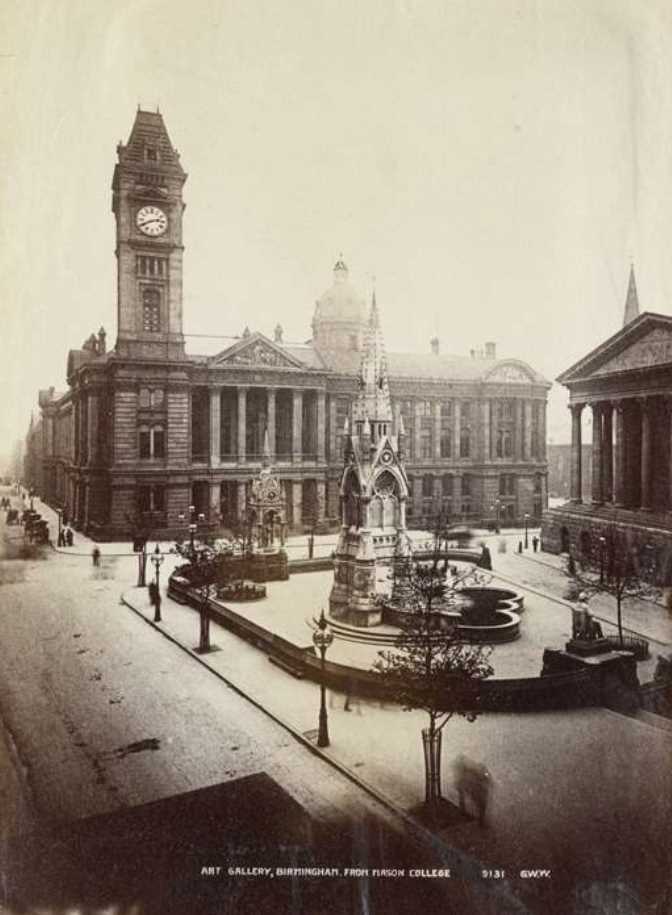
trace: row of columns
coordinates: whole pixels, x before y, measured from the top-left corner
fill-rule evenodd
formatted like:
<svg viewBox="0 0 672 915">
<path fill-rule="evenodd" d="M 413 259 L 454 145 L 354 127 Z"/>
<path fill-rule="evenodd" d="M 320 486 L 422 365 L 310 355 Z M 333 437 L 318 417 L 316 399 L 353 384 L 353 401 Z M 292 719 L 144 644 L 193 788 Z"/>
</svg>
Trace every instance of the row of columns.
<svg viewBox="0 0 672 915">
<path fill-rule="evenodd" d="M 612 401 L 601 401 L 590 404 L 592 412 L 592 482 L 591 501 L 595 504 L 611 502 L 618 507 L 638 507 L 644 510 L 653 510 L 653 484 L 652 411 L 658 400 L 651 397 L 638 397 L 636 401 L 640 413 L 633 418 L 638 422 L 638 428 L 631 428 L 631 441 L 639 441 L 638 455 L 639 461 L 628 461 L 628 425 L 632 425 L 633 416 L 628 424 L 626 416 L 627 401 L 623 399 Z M 570 475 L 570 500 L 577 503 L 582 502 L 582 435 L 581 418 L 585 403 L 570 404 L 572 419 L 572 441 Z M 665 409 L 668 422 L 668 455 L 672 458 L 672 401 L 665 399 Z M 638 483 L 639 495 L 639 506 L 628 506 L 630 486 Z M 668 484 L 667 509 L 672 511 L 672 468 L 666 468 Z"/>
<path fill-rule="evenodd" d="M 210 463 L 216 465 L 220 462 L 221 432 L 221 399 L 222 387 L 210 388 Z M 303 433 L 303 389 L 293 389 L 292 394 L 292 463 L 300 463 L 303 459 L 302 437 Z M 254 388 L 245 386 L 237 386 L 237 457 L 239 462 L 246 461 L 247 393 Z M 326 459 L 326 396 L 324 391 L 316 390 L 317 413 L 316 460 L 323 463 Z M 266 388 L 266 420 L 271 460 L 275 460 L 276 432 L 276 388 Z"/>
<path fill-rule="evenodd" d="M 513 458 L 524 460 L 546 460 L 546 401 L 532 400 L 515 399 Z M 494 414 L 493 406 L 498 401 L 489 399 L 480 401 L 470 401 L 473 411 L 473 421 L 470 427 L 470 458 L 480 458 L 488 460 L 496 456 L 496 445 L 497 425 L 493 418 Z M 454 400 L 453 404 L 451 434 L 452 442 L 450 459 L 458 460 L 461 455 L 461 438 L 463 429 L 461 400 Z M 445 428 L 442 413 L 442 401 L 434 401 L 432 418 L 433 432 L 432 459 L 441 460 L 441 435 Z M 422 436 L 423 400 L 417 400 L 415 406 L 413 456 L 414 460 L 421 460 Z M 533 455 L 533 413 L 536 404 L 539 411 L 537 419 L 537 453 Z M 397 401 L 394 405 L 396 428 L 398 428 L 402 405 Z"/>
</svg>

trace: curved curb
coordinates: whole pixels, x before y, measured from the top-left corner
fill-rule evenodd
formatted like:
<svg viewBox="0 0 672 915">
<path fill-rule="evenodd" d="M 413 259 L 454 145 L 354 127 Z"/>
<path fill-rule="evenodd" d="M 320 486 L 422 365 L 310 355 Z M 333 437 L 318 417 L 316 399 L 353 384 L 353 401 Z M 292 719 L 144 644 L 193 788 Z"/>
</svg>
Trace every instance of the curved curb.
<svg viewBox="0 0 672 915">
<path fill-rule="evenodd" d="M 171 634 L 149 619 L 131 603 L 125 592 L 120 595 L 120 602 L 131 610 L 145 622 L 161 633 L 166 638 L 200 664 L 236 693 L 289 733 L 291 737 L 358 787 L 388 811 L 400 819 L 413 838 L 431 847 L 435 851 L 445 851 L 450 856 L 457 857 L 459 863 L 465 870 L 462 880 L 472 879 L 480 882 L 482 866 L 478 861 L 466 857 L 465 853 L 448 845 L 441 837 L 424 826 L 396 804 L 384 794 L 363 780 L 342 763 L 326 754 L 290 724 L 208 664 L 205 660 Z M 517 911 L 522 915 L 529 915 L 529 910 L 516 896 L 510 897 L 506 894 L 506 903 L 512 905 L 511 912 Z M 494 892 L 495 898 L 501 894 Z"/>
<path fill-rule="evenodd" d="M 571 610 L 575 609 L 572 604 L 565 600 L 538 589 L 530 585 L 518 583 L 504 575 L 493 570 L 493 577 L 497 578 L 510 584 L 515 584 L 521 589 L 529 592 L 565 607 Z M 665 642 L 652 636 L 645 634 L 624 626 L 623 629 L 624 632 L 645 640 L 668 648 L 671 642 Z M 612 626 L 617 627 L 618 623 L 610 618 L 599 615 L 591 611 L 591 616 L 599 621 L 604 622 Z"/>
</svg>

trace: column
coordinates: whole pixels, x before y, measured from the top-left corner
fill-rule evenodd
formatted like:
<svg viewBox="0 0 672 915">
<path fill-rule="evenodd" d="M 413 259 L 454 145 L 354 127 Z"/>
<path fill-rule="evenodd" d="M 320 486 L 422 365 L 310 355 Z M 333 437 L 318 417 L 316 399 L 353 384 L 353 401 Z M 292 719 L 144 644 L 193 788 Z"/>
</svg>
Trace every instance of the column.
<svg viewBox="0 0 672 915">
<path fill-rule="evenodd" d="M 434 416 L 434 436 L 433 449 L 434 457 L 437 461 L 441 459 L 441 402 L 436 400 L 433 404 Z"/>
<path fill-rule="evenodd" d="M 337 433 L 336 423 L 337 421 L 337 405 L 335 396 L 331 396 L 329 399 L 329 460 L 333 462 L 343 457 L 336 452 Z"/>
<path fill-rule="evenodd" d="M 651 402 L 649 398 L 640 398 L 641 414 L 641 510 L 652 510 L 652 472 L 651 429 Z"/>
<path fill-rule="evenodd" d="M 527 461 L 532 460 L 532 401 L 528 399 L 524 401 L 523 405 L 524 415 L 524 440 L 525 444 L 524 449 L 524 456 Z"/>
<path fill-rule="evenodd" d="M 212 522 L 219 522 L 221 519 L 221 482 L 211 482 L 210 485 L 209 512 L 209 520 Z"/>
<path fill-rule="evenodd" d="M 603 468 L 602 457 L 603 450 L 602 447 L 603 440 L 602 423 L 602 403 L 591 403 L 592 417 L 592 489 L 591 500 L 593 504 L 601 504 L 603 500 L 603 479 L 602 472 Z"/>
<path fill-rule="evenodd" d="M 267 388 L 267 428 L 271 462 L 275 462 L 276 448 L 276 388 Z"/>
<path fill-rule="evenodd" d="M 452 511 L 454 516 L 459 516 L 462 512 L 462 477 L 460 473 L 453 476 L 453 482 Z"/>
<path fill-rule="evenodd" d="M 292 513 L 293 523 L 295 527 L 302 525 L 302 484 L 300 480 L 292 480 Z"/>
<path fill-rule="evenodd" d="M 547 420 L 546 422 L 547 404 L 546 400 L 539 402 L 539 450 L 538 459 L 541 461 L 546 461 L 547 457 L 546 432 Z"/>
<path fill-rule="evenodd" d="M 414 419 L 413 442 L 413 457 L 416 462 L 420 461 L 422 456 L 421 437 L 421 429 L 422 399 L 415 400 Z"/>
<path fill-rule="evenodd" d="M 602 463 L 603 485 L 603 500 L 606 502 L 613 502 L 613 439 L 612 416 L 612 405 L 609 401 L 608 403 L 603 404 L 603 459 Z"/>
<path fill-rule="evenodd" d="M 98 449 L 99 433 L 98 426 L 99 417 L 98 404 L 98 395 L 91 391 L 88 395 L 88 399 L 87 408 L 88 412 L 87 421 L 87 440 L 88 462 L 89 465 L 98 463 L 99 458 Z M 53 420 L 48 421 L 53 423 Z"/>
<path fill-rule="evenodd" d="M 317 521 L 321 521 L 325 519 L 326 515 L 326 485 L 324 479 L 318 479 L 316 483 L 317 517 L 316 518 Z"/>
<path fill-rule="evenodd" d="M 303 400 L 303 392 L 300 390 L 293 390 L 293 397 L 292 420 L 292 461 L 299 464 L 302 460 L 302 422 Z"/>
<path fill-rule="evenodd" d="M 615 428 L 614 481 L 614 502 L 616 506 L 621 507 L 625 505 L 625 450 L 624 401 L 616 401 L 614 406 Z"/>
<path fill-rule="evenodd" d="M 238 387 L 237 424 L 237 445 L 238 461 L 242 463 L 246 461 L 246 427 L 247 419 L 246 415 L 247 397 L 247 387 Z"/>
<path fill-rule="evenodd" d="M 665 404 L 666 408 L 666 413 L 668 424 L 668 430 L 667 434 L 668 442 L 668 458 L 667 462 L 668 474 L 667 505 L 668 512 L 672 512 L 672 398 L 666 398 Z"/>
<path fill-rule="evenodd" d="M 209 424 L 210 442 L 210 466 L 219 466 L 221 458 L 221 388 L 211 388 L 209 392 L 210 403 L 209 406 L 210 412 L 209 416 L 210 420 Z"/>
<path fill-rule="evenodd" d="M 454 425 L 453 448 L 453 455 L 455 460 L 459 459 L 460 455 L 461 410 L 461 404 L 459 400 L 454 400 Z"/>
<path fill-rule="evenodd" d="M 515 400 L 515 429 L 516 445 L 514 454 L 516 460 L 524 460 L 525 456 L 524 427 L 524 403 L 522 399 Z"/>
<path fill-rule="evenodd" d="M 491 457 L 490 422 L 490 416 L 491 408 L 489 400 L 484 400 L 482 404 L 482 427 L 483 449 L 483 460 L 487 462 Z"/>
<path fill-rule="evenodd" d="M 582 455 L 581 414 L 585 404 L 570 404 L 569 408 L 572 416 L 572 427 L 570 481 L 570 501 L 577 503 L 582 503 Z"/>
<path fill-rule="evenodd" d="M 321 463 L 325 462 L 326 457 L 325 453 L 326 423 L 326 393 L 322 390 L 318 390 L 317 395 L 317 461 Z M 325 517 L 323 513 L 321 517 Z"/>
<path fill-rule="evenodd" d="M 245 481 L 238 481 L 237 486 L 237 501 L 238 519 L 243 520 L 246 515 L 247 502 L 246 495 L 246 485 Z"/>
</svg>

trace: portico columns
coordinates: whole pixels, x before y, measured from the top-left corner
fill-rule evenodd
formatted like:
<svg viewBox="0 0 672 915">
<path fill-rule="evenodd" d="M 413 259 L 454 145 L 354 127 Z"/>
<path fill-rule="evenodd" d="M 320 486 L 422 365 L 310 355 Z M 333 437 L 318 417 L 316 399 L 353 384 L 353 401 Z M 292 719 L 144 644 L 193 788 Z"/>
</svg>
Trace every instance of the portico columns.
<svg viewBox="0 0 672 915">
<path fill-rule="evenodd" d="M 217 522 L 220 520 L 221 508 L 221 482 L 210 482 L 209 520 Z"/>
<path fill-rule="evenodd" d="M 209 426 L 210 438 L 210 464 L 214 466 L 218 466 L 220 462 L 221 422 L 221 388 L 211 388 L 209 393 L 210 403 L 210 422 Z"/>
<path fill-rule="evenodd" d="M 302 430 L 303 392 L 300 390 L 293 390 L 293 397 L 292 420 L 292 462 L 297 463 L 302 462 Z"/>
<path fill-rule="evenodd" d="M 672 512 L 672 398 L 666 398 L 666 412 L 668 423 L 668 443 L 669 447 L 668 456 L 668 478 L 667 501 L 667 508 L 668 512 Z"/>
<path fill-rule="evenodd" d="M 245 462 L 246 458 L 246 416 L 247 394 L 247 387 L 238 387 L 238 405 L 237 416 L 238 420 L 237 439 L 238 462 Z"/>
<path fill-rule="evenodd" d="M 570 404 L 570 408 L 572 419 L 572 436 L 571 455 L 570 478 L 570 501 L 577 503 L 582 503 L 582 446 L 581 423 L 581 414 L 585 404 Z"/>
<path fill-rule="evenodd" d="M 651 450 L 651 432 L 650 401 L 646 398 L 640 399 L 641 417 L 641 502 L 640 507 L 644 510 L 651 510 L 652 506 L 652 486 L 651 463 L 652 459 Z"/>
<path fill-rule="evenodd" d="M 276 444 L 276 388 L 267 388 L 267 428 L 271 462 L 275 462 Z"/>
<path fill-rule="evenodd" d="M 246 515 L 247 502 L 246 497 L 246 485 L 244 481 L 239 481 L 237 485 L 237 496 L 238 520 L 244 520 Z"/>
<path fill-rule="evenodd" d="M 318 390 L 317 395 L 317 460 L 322 463 L 326 460 L 325 449 L 326 423 L 326 393 L 322 390 Z"/>
<path fill-rule="evenodd" d="M 603 484 L 602 493 L 604 502 L 613 502 L 613 441 L 612 418 L 612 404 L 608 402 L 603 405 Z"/>
<path fill-rule="evenodd" d="M 625 440 L 624 417 L 624 404 L 622 400 L 615 403 L 615 455 L 614 478 L 614 502 L 617 507 L 625 506 Z"/>
<path fill-rule="evenodd" d="M 435 460 L 440 460 L 441 456 L 441 402 L 437 400 L 433 402 L 434 423 L 433 438 L 433 452 Z"/>
<path fill-rule="evenodd" d="M 592 416 L 592 490 L 591 499 L 594 504 L 601 504 L 603 500 L 603 452 L 602 445 L 603 441 L 602 430 L 602 404 L 598 403 L 591 404 Z"/>
</svg>

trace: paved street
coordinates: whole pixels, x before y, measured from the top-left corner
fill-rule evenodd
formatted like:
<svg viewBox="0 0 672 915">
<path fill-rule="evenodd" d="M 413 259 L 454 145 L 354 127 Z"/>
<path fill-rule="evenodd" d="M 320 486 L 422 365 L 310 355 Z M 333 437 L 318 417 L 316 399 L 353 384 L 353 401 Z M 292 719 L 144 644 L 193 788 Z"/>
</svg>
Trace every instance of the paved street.
<svg viewBox="0 0 672 915">
<path fill-rule="evenodd" d="M 146 617 L 151 617 L 145 591 L 135 588 L 136 558 L 105 553 L 101 569 L 93 570 L 85 544 L 80 555 L 60 553 L 40 562 L 4 564 L 3 573 L 9 581 L 1 590 L 0 637 L 13 648 L 0 675 L 0 703 L 27 770 L 27 786 L 41 818 L 68 819 L 126 807 L 265 770 L 316 819 L 334 822 L 365 809 L 390 821 L 385 809 L 325 765 L 165 637 L 166 633 L 189 650 L 197 643 L 198 622 L 193 611 L 164 598 L 162 625 L 156 629 L 118 601 L 120 592 Z M 530 906 L 540 911 L 570 911 L 576 895 L 595 887 L 620 899 L 640 899 L 630 911 L 653 912 L 669 869 L 671 734 L 605 710 L 518 715 L 482 715 L 474 725 L 456 717 L 445 729 L 443 790 L 452 798 L 448 763 L 459 751 L 488 764 L 496 784 L 488 830 L 480 830 L 473 821 L 462 821 L 443 832 L 446 842 L 492 869 L 505 869 L 512 888 Z M 419 732 L 425 721 L 421 714 L 368 702 L 354 702 L 349 713 L 340 694 L 330 695 L 330 756 L 402 808 L 411 809 L 421 800 L 423 776 Z M 213 626 L 213 642 L 221 649 L 204 659 L 214 670 L 300 733 L 316 728 L 318 693 L 316 685 L 297 680 L 270 664 L 265 655 L 226 631 Z M 520 880 L 520 868 L 551 868 L 552 882 Z M 141 742 L 158 741 L 158 748 L 126 753 L 123 748 Z M 544 600 L 535 595 L 535 613 L 544 611 Z M 510 559 L 534 569 L 532 561 Z"/>
</svg>

